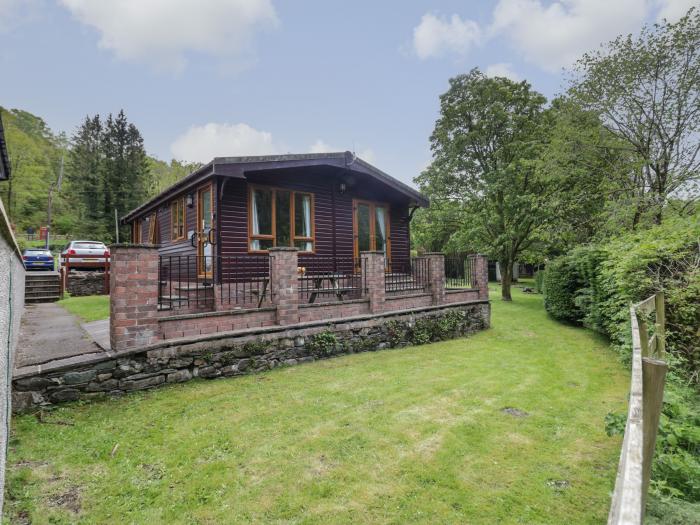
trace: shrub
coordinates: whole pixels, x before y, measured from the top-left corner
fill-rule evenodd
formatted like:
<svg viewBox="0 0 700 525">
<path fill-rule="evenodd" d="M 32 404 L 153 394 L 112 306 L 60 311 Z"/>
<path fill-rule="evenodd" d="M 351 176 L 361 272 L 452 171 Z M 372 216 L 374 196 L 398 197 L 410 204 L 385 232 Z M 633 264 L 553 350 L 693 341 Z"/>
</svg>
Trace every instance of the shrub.
<svg viewBox="0 0 700 525">
<path fill-rule="evenodd" d="M 328 355 L 332 353 L 338 343 L 336 335 L 329 331 L 326 331 L 312 335 L 309 339 L 307 345 L 311 352 L 317 355 Z"/>
<path fill-rule="evenodd" d="M 584 324 L 608 336 L 613 346 L 625 360 L 630 361 L 631 349 L 629 306 L 659 291 L 664 291 L 666 302 L 667 356 L 669 371 L 653 469 L 655 496 L 681 495 L 686 501 L 700 502 L 700 402 L 696 391 L 689 384 L 697 385 L 700 374 L 700 339 L 697 334 L 700 323 L 700 214 L 690 218 L 667 219 L 664 223 L 644 231 L 628 233 L 603 244 L 578 248 L 548 264 L 544 278 L 545 305 L 549 314 L 558 319 Z M 619 428 L 622 416 L 609 415 L 606 419 L 607 430 L 613 432 Z"/>
<path fill-rule="evenodd" d="M 547 266 L 543 279 L 544 290 L 545 288 L 544 305 L 548 313 L 557 320 L 571 322 L 580 322 L 583 316 L 575 301 L 576 293 L 581 286 L 581 279 L 572 256 L 563 256 L 553 261 Z"/>
<path fill-rule="evenodd" d="M 537 270 L 534 275 L 534 283 L 535 291 L 540 294 L 544 293 L 544 284 L 545 270 Z"/>
</svg>

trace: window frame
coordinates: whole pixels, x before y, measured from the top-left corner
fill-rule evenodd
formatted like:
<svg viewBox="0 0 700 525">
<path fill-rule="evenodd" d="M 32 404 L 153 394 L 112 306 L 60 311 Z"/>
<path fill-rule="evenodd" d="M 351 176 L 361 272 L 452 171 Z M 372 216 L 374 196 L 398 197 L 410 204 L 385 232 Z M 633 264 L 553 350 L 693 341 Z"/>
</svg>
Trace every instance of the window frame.
<svg viewBox="0 0 700 525">
<path fill-rule="evenodd" d="M 149 244 L 153 245 L 158 244 L 158 238 L 159 234 L 158 227 L 158 222 L 157 213 L 155 212 L 150 215 L 148 219 L 149 225 L 149 229 L 148 238 Z"/>
<path fill-rule="evenodd" d="M 186 239 L 186 214 L 185 197 L 183 196 L 172 201 L 170 210 L 171 214 L 171 224 L 170 233 L 172 242 L 180 241 Z M 181 216 L 182 220 L 181 225 L 177 222 L 179 218 L 178 209 L 182 212 Z M 181 227 L 181 235 L 179 228 L 177 227 Z"/>
<path fill-rule="evenodd" d="M 313 247 L 311 251 L 306 251 L 298 250 L 302 254 L 316 254 L 315 221 L 315 197 L 314 193 L 307 191 L 299 191 L 280 187 L 254 184 L 249 184 L 247 202 L 248 234 L 247 245 L 248 253 L 255 254 L 265 254 L 270 252 L 267 249 L 255 250 L 251 248 L 251 242 L 255 240 L 271 240 L 274 247 L 280 247 L 277 244 L 277 219 L 276 215 L 277 195 L 277 191 L 289 193 L 290 197 L 289 209 L 290 231 L 290 240 L 289 244 L 282 247 L 295 247 L 296 242 L 311 242 Z M 271 200 L 272 209 L 271 218 L 272 222 L 271 227 L 272 234 L 253 234 L 252 228 L 253 192 L 256 190 L 270 191 L 272 193 Z M 295 229 L 295 207 L 296 195 L 308 195 L 310 198 L 310 216 L 311 236 L 297 236 Z"/>
<path fill-rule="evenodd" d="M 142 220 L 137 218 L 133 221 L 132 239 L 132 243 L 137 244 L 141 244 L 142 240 Z"/>
<path fill-rule="evenodd" d="M 376 201 L 372 201 L 361 199 L 353 199 L 352 204 L 353 240 L 353 254 L 355 258 L 360 258 L 359 247 L 358 205 L 367 205 L 370 210 L 370 251 L 376 251 L 376 207 L 379 206 L 385 208 L 385 219 L 386 233 L 385 244 L 386 246 L 385 255 L 387 265 L 391 259 L 391 208 L 389 203 Z"/>
</svg>

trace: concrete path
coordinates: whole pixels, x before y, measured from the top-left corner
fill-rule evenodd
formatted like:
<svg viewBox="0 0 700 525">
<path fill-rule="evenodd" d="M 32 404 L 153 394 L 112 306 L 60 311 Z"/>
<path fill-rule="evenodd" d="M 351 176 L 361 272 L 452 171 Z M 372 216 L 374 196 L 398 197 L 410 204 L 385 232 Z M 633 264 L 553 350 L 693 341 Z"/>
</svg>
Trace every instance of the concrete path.
<svg viewBox="0 0 700 525">
<path fill-rule="evenodd" d="M 111 350 L 109 327 L 109 319 L 104 319 L 102 320 L 94 321 L 81 324 L 81 326 L 98 346 L 104 350 Z"/>
<path fill-rule="evenodd" d="M 55 303 L 39 303 L 26 305 L 21 324 L 20 336 L 15 361 L 15 369 L 33 365 L 39 365 L 69 357 L 104 353 L 104 351 L 80 325 L 79 319 Z"/>
</svg>

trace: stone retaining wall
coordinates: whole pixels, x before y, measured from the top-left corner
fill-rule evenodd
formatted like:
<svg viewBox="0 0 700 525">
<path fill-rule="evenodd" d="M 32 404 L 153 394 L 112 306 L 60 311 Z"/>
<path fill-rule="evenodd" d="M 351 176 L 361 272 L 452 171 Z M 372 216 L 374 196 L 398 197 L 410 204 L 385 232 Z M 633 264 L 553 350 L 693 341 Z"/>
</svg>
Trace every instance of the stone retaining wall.
<svg viewBox="0 0 700 525">
<path fill-rule="evenodd" d="M 103 295 L 105 290 L 105 276 L 104 272 L 93 272 L 77 271 L 73 269 L 68 273 L 66 289 L 73 296 Z"/>
<path fill-rule="evenodd" d="M 464 336 L 489 327 L 490 305 L 487 300 L 467 303 L 427 307 L 381 314 L 369 314 L 322 322 L 303 323 L 290 326 L 275 326 L 244 330 L 228 334 L 215 334 L 159 343 L 138 351 L 123 352 L 119 357 L 45 372 L 41 374 L 14 379 L 13 406 L 17 412 L 68 401 L 121 395 L 133 391 L 148 389 L 169 383 L 184 382 L 196 377 L 207 378 L 234 376 L 312 361 L 337 355 L 384 349 Z"/>
</svg>

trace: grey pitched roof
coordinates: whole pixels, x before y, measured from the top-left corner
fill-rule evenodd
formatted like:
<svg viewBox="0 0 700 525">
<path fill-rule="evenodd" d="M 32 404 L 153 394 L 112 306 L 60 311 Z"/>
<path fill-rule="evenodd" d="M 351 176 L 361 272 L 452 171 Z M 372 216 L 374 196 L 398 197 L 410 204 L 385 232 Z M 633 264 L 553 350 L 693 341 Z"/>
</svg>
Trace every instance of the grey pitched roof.
<svg viewBox="0 0 700 525">
<path fill-rule="evenodd" d="M 142 205 L 131 211 L 123 217 L 121 221 L 127 221 L 143 212 L 148 210 L 167 200 L 173 194 L 195 185 L 212 176 L 219 175 L 245 179 L 245 174 L 261 170 L 267 170 L 324 165 L 338 167 L 365 174 L 387 185 L 408 198 L 418 206 L 427 206 L 429 201 L 421 193 L 358 157 L 348 151 L 343 152 L 294 154 L 234 157 L 217 157 L 196 171 L 182 179 Z"/>
</svg>

